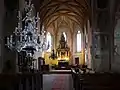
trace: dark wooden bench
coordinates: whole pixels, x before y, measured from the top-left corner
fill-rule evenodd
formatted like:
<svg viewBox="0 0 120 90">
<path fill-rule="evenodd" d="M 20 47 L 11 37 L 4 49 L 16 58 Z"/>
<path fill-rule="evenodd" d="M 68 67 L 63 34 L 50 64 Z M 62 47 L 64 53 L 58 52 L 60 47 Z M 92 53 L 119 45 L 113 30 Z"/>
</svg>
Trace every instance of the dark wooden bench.
<svg viewBox="0 0 120 90">
<path fill-rule="evenodd" d="M 93 74 L 87 73 L 82 74 L 80 73 L 76 73 L 72 71 L 73 82 L 75 90 L 120 90 L 120 85 L 119 80 L 120 82 L 120 74 L 114 73 L 93 73 L 95 74 L 91 73 Z"/>
<path fill-rule="evenodd" d="M 43 84 L 42 86 L 43 83 L 41 82 L 43 82 L 42 79 L 42 74 L 40 73 L 27 73 L 23 74 L 0 74 L 0 90 L 42 90 L 43 86 L 42 88 Z"/>
</svg>

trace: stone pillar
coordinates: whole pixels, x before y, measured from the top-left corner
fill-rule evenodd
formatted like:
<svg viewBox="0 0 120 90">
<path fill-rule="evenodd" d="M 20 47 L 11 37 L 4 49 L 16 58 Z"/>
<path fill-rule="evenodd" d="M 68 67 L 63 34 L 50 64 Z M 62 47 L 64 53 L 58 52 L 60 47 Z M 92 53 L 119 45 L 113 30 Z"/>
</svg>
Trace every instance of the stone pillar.
<svg viewBox="0 0 120 90">
<path fill-rule="evenodd" d="M 4 22 L 4 17 L 5 13 L 4 0 L 0 0 L 0 7 L 1 5 L 0 10 L 0 14 L 1 12 L 0 17 L 0 74 L 2 72 L 3 66 L 4 60 L 3 62 L 4 58 L 3 60 L 4 54 L 4 38 L 3 34 L 4 28 L 3 30 L 4 26 L 3 28 Z"/>
<path fill-rule="evenodd" d="M 111 22 L 114 22 L 110 19 L 114 17 L 111 17 L 111 12 L 110 14 L 111 10 L 110 12 L 112 6 L 108 4 L 110 3 L 109 2 L 105 2 L 108 3 L 103 7 L 100 2 L 98 7 L 97 5 L 99 4 L 95 1 L 97 0 L 92 0 L 92 24 L 91 22 L 92 26 L 92 37 L 93 35 L 92 50 L 93 50 L 92 53 L 92 66 L 95 71 L 101 71 L 106 72 L 110 71 L 111 67 L 111 61 L 113 58 L 112 59 L 113 53 L 113 35 L 114 37 L 113 32 L 113 27 Z"/>
<path fill-rule="evenodd" d="M 19 0 L 19 10 L 22 11 L 24 10 L 25 0 Z"/>
<path fill-rule="evenodd" d="M 87 65 L 88 63 L 88 68 L 92 68 L 91 63 L 92 60 L 91 49 L 92 37 L 90 24 L 89 20 L 88 19 L 87 25 L 88 37 L 87 36 L 88 40 L 88 48 L 87 46 L 88 54 L 88 62 Z"/>
<path fill-rule="evenodd" d="M 73 58 L 74 60 L 73 55 L 74 55 L 73 50 L 74 37 L 74 29 L 72 24 L 71 23 L 70 30 L 70 43 L 71 43 L 69 47 L 70 47 L 70 51 L 69 55 L 70 53 L 69 58 L 70 56 L 69 61 L 69 65 L 73 65 Z M 67 43 L 68 45 L 68 40 Z"/>
<path fill-rule="evenodd" d="M 85 65 L 85 29 L 83 28 L 82 41 L 83 39 L 82 44 L 82 63 L 80 64 Z"/>
<path fill-rule="evenodd" d="M 17 14 L 18 2 L 14 2 L 13 5 L 8 1 L 6 1 L 5 4 L 2 5 L 5 5 L 5 9 L 4 20 L 4 33 L 3 31 L 4 39 L 4 45 L 3 50 L 4 48 L 4 52 L 3 55 L 4 53 L 3 61 L 4 59 L 3 64 L 3 70 L 6 68 L 8 68 L 6 64 L 6 61 L 10 61 L 11 68 L 10 66 L 9 71 L 11 73 L 15 73 L 16 71 L 16 52 L 8 49 L 9 48 L 5 47 L 5 37 L 10 35 L 13 34 L 13 30 L 14 31 L 17 24 Z"/>
<path fill-rule="evenodd" d="M 110 42 L 111 40 L 110 45 L 111 45 L 110 48 L 110 52 L 109 50 L 110 54 L 110 58 L 109 56 L 110 60 L 109 63 L 110 61 L 109 65 L 110 63 L 109 68 L 109 70 L 112 70 L 112 63 L 114 59 L 114 32 L 115 18 L 115 6 L 116 0 L 110 0 L 110 6 L 112 7 L 109 8 L 110 16 L 110 27 L 109 27 L 111 31 L 111 35 Z"/>
<path fill-rule="evenodd" d="M 71 52 L 70 52 L 72 56 L 71 56 L 70 60 L 70 64 L 73 65 L 73 60 L 74 60 L 73 56 L 74 54 L 73 49 L 74 37 L 73 33 L 75 32 L 72 32 L 71 35 L 71 43 L 72 41 L 71 45 L 72 43 L 71 48 Z"/>
<path fill-rule="evenodd" d="M 100 12 L 98 9 L 97 12 L 98 12 L 97 15 L 97 30 L 92 34 L 94 34 L 94 38 L 95 42 L 94 41 L 95 47 L 94 46 L 95 54 L 95 67 L 96 71 L 103 71 L 108 72 L 109 70 L 109 48 L 110 50 L 109 45 L 110 38 L 109 34 L 110 30 L 109 32 L 109 28 L 108 26 L 110 25 L 109 21 L 110 23 L 109 18 L 109 13 L 107 9 L 103 10 L 101 8 Z"/>
<path fill-rule="evenodd" d="M 92 26 L 91 31 L 92 36 L 91 45 L 91 57 L 92 55 L 91 59 L 92 57 L 91 62 L 91 67 L 94 71 L 95 69 L 95 59 L 94 55 L 95 57 L 94 52 L 94 42 L 93 38 L 94 40 L 93 33 L 95 30 L 95 1 L 93 0 L 91 0 L 91 6 L 90 4 L 91 8 L 91 28 Z"/>
<path fill-rule="evenodd" d="M 4 27 L 4 32 L 5 30 L 4 34 L 5 38 L 7 36 L 11 36 L 9 35 L 13 34 L 13 32 L 15 29 L 16 24 L 15 26 L 16 22 L 16 11 L 10 12 L 12 11 L 7 11 L 6 9 L 6 13 L 7 13 L 9 14 L 5 16 L 5 22 L 6 20 Z M 17 71 L 15 70 L 16 66 L 16 52 L 11 50 L 6 47 L 4 51 L 4 63 L 8 60 L 10 60 L 12 65 L 12 72 L 13 72 Z"/>
<path fill-rule="evenodd" d="M 54 37 L 54 50 L 58 49 L 57 48 L 57 43 L 58 35 L 57 37 L 58 33 L 56 30 L 56 28 L 54 34 L 55 34 Z"/>
</svg>

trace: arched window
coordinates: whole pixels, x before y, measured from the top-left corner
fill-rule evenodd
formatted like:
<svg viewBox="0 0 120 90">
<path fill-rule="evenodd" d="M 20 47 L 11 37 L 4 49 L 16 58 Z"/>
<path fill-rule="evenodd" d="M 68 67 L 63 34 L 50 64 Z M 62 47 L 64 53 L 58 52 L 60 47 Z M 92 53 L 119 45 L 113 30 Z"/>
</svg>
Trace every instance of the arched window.
<svg viewBox="0 0 120 90">
<path fill-rule="evenodd" d="M 46 37 L 47 41 L 47 52 L 51 52 L 52 40 L 52 38 L 50 32 L 48 32 Z"/>
<path fill-rule="evenodd" d="M 67 37 L 65 32 L 63 32 L 64 38 L 65 36 L 65 42 L 67 39 Z"/>
<path fill-rule="evenodd" d="M 81 50 L 81 32 L 79 30 L 77 33 L 77 52 L 80 52 Z"/>
</svg>

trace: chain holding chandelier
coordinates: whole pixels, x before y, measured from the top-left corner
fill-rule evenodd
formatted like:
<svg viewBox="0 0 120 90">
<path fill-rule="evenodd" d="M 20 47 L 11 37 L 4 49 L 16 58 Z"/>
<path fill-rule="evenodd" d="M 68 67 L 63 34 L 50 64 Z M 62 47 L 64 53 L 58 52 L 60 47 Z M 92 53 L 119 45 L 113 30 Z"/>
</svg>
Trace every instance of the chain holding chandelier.
<svg viewBox="0 0 120 90">
<path fill-rule="evenodd" d="M 38 23 L 40 19 L 39 17 L 39 13 L 38 12 L 36 16 L 33 15 L 33 10 L 34 8 L 33 3 L 32 5 L 30 0 L 27 4 L 27 1 L 24 9 L 25 11 L 25 17 L 22 17 L 21 13 L 22 14 L 19 10 L 18 13 L 18 24 L 13 33 L 13 35 L 11 35 L 8 37 L 7 38 L 7 44 L 6 44 L 8 48 L 10 48 L 12 50 L 16 50 L 17 52 L 26 51 L 26 53 L 30 54 L 31 52 L 33 55 L 34 51 L 42 51 L 46 48 L 45 39 L 46 41 L 45 37 L 45 33 L 44 29 L 40 30 L 42 31 L 38 30 Z"/>
</svg>

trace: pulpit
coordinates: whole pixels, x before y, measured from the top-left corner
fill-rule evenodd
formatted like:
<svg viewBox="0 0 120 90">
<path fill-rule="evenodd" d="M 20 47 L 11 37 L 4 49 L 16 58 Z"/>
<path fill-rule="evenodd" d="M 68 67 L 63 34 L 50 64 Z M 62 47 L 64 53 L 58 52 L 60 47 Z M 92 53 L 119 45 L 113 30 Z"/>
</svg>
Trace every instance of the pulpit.
<svg viewBox="0 0 120 90">
<path fill-rule="evenodd" d="M 70 49 L 67 44 L 67 41 L 65 41 L 65 38 L 62 32 L 61 37 L 59 43 L 59 45 L 57 49 L 56 50 L 58 63 L 58 67 L 62 68 L 66 68 L 69 64 L 70 54 Z"/>
</svg>

